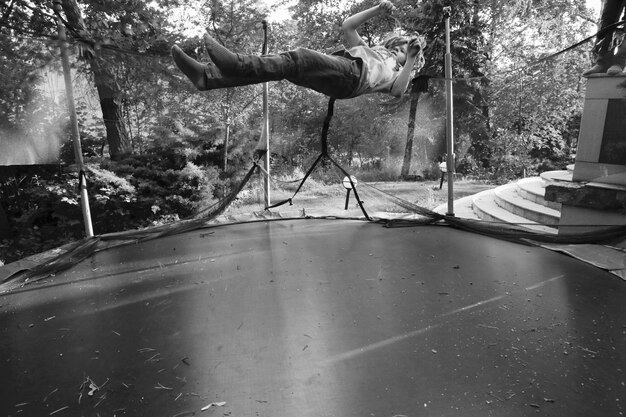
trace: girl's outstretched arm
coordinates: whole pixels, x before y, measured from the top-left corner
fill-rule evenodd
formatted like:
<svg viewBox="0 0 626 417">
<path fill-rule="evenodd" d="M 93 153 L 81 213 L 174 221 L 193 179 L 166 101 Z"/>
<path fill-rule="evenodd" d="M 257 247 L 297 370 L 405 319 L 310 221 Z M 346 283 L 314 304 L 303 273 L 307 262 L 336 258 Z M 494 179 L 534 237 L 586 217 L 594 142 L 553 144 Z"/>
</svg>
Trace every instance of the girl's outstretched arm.
<svg viewBox="0 0 626 417">
<path fill-rule="evenodd" d="M 407 48 L 407 57 L 405 63 L 393 84 L 390 94 L 396 97 L 400 97 L 406 91 L 410 81 L 411 73 L 421 48 L 420 39 L 414 38 L 409 41 Z"/>
<path fill-rule="evenodd" d="M 357 32 L 356 28 L 366 21 L 374 17 L 384 14 L 390 14 L 395 9 L 391 2 L 385 0 L 378 5 L 360 12 L 347 18 L 342 24 L 342 28 L 346 47 L 349 48 L 359 45 L 364 45 L 365 43 Z"/>
</svg>

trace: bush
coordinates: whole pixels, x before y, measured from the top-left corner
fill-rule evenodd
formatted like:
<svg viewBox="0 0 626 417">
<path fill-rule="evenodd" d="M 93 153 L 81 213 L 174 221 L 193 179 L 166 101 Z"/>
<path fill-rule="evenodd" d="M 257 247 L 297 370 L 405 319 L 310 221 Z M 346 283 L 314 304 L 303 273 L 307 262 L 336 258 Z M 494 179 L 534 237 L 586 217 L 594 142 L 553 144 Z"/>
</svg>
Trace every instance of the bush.
<svg viewBox="0 0 626 417">
<path fill-rule="evenodd" d="M 78 195 L 78 179 L 75 170 L 61 169 L 57 166 L 32 166 L 16 168 L 2 179 L 2 202 L 10 224 L 10 237 L 0 240 L 1 247 L 0 260 L 6 263 L 37 253 L 60 246 L 70 241 L 81 238 L 84 234 L 82 215 Z M 11 185 L 20 184 L 19 188 Z"/>
<path fill-rule="evenodd" d="M 172 150 L 161 150 L 160 154 L 135 155 L 117 162 L 95 158 L 90 159 L 85 165 L 91 218 L 95 234 L 103 234 L 168 223 L 187 217 L 212 205 L 216 200 L 217 189 L 228 185 L 228 181 L 219 179 L 219 171 L 214 167 L 200 167 Z M 11 226 L 11 237 L 0 241 L 0 261 L 7 263 L 35 253 L 42 252 L 82 238 L 86 235 L 80 201 L 80 190 L 78 176 L 74 166 L 57 167 L 30 167 L 20 174 L 6 175 L 2 183 L 2 203 Z M 16 183 L 21 185 L 14 192 Z"/>
</svg>

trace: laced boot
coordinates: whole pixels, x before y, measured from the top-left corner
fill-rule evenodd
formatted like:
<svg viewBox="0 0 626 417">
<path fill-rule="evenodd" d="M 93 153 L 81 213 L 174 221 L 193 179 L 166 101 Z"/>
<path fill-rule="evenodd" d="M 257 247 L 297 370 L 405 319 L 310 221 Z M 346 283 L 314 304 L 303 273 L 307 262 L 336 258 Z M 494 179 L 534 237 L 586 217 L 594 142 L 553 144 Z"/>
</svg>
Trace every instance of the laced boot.
<svg viewBox="0 0 626 417">
<path fill-rule="evenodd" d="M 187 77 L 194 85 L 197 89 L 203 91 L 221 88 L 226 88 L 251 84 L 251 81 L 239 78 L 226 76 L 220 70 L 213 62 L 201 63 L 197 61 L 185 53 L 182 49 L 175 45 L 171 50 L 172 56 L 177 66 Z"/>
</svg>

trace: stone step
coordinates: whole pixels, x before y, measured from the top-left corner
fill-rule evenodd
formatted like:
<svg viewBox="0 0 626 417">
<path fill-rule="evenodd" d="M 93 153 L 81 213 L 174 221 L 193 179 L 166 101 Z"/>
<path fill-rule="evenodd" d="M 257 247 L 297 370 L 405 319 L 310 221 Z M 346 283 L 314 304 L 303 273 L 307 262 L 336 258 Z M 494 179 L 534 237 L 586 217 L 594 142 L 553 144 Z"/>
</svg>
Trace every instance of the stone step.
<svg viewBox="0 0 626 417">
<path fill-rule="evenodd" d="M 553 234 L 557 234 L 557 229 L 539 223 L 511 212 L 496 203 L 496 189 L 481 192 L 475 195 L 473 199 L 473 207 L 474 211 L 482 220 L 494 222 L 512 224 L 520 226 L 539 232 Z"/>
<path fill-rule="evenodd" d="M 544 233 L 556 234 L 560 216 L 560 204 L 546 201 L 544 197 L 546 181 L 566 181 L 573 175 L 568 171 L 553 171 L 539 177 L 527 178 L 454 201 L 454 215 L 461 218 L 476 219 L 493 222 L 513 224 Z M 444 215 L 447 211 L 447 205 L 441 205 L 434 210 Z"/>
<path fill-rule="evenodd" d="M 521 179 L 517 182 L 518 186 L 518 192 L 523 198 L 552 209 L 560 211 L 561 207 L 561 203 L 552 202 L 545 200 L 545 182 L 541 178 L 535 177 Z"/>
<path fill-rule="evenodd" d="M 626 193 L 626 186 L 623 185 L 606 183 L 594 182 L 592 182 L 594 181 L 586 183 L 587 188 L 588 187 L 601 188 L 601 189 L 617 191 L 621 193 Z"/>
<path fill-rule="evenodd" d="M 560 212 L 527 199 L 518 193 L 518 187 L 517 183 L 511 183 L 499 187 L 494 190 L 495 196 L 495 202 L 504 209 L 518 216 L 544 225 L 557 227 L 559 222 Z"/>
<path fill-rule="evenodd" d="M 547 183 L 570 182 L 572 181 L 573 172 L 569 170 L 558 170 L 554 171 L 550 171 L 544 172 L 540 174 L 541 179 Z"/>
</svg>

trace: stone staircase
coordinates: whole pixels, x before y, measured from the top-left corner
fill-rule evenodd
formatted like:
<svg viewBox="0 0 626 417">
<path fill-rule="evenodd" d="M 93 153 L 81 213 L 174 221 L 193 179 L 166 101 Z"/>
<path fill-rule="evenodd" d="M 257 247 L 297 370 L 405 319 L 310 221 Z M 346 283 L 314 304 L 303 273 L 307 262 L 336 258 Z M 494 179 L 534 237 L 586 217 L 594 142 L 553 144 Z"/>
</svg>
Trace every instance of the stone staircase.
<svg viewBox="0 0 626 417">
<path fill-rule="evenodd" d="M 454 213 L 456 217 L 501 223 L 514 224 L 538 232 L 557 235 L 561 214 L 561 204 L 548 201 L 544 198 L 547 185 L 566 186 L 572 184 L 573 166 L 568 166 L 567 170 L 546 172 L 537 177 L 526 178 L 466 197 L 454 201 Z M 609 244 L 564 245 L 560 244 L 541 244 L 544 248 L 562 252 L 582 261 L 606 270 L 626 281 L 626 239 L 621 240 L 617 239 Z M 447 211 L 447 203 L 433 210 L 444 215 Z M 625 217 L 610 224 L 626 224 L 626 215 L 621 215 Z M 568 223 L 566 207 L 564 207 L 563 221 Z M 609 212 L 604 212 L 606 216 L 616 215 Z"/>
<path fill-rule="evenodd" d="M 541 233 L 557 234 L 560 215 L 561 204 L 547 201 L 544 198 L 546 185 L 553 182 L 564 181 L 571 181 L 572 176 L 571 167 L 567 170 L 546 172 L 537 177 L 524 178 L 474 195 L 455 200 L 454 205 L 454 212 L 456 217 L 474 219 L 499 223 L 515 224 Z M 434 211 L 444 214 L 447 210 L 447 203 L 438 207 Z"/>
</svg>

